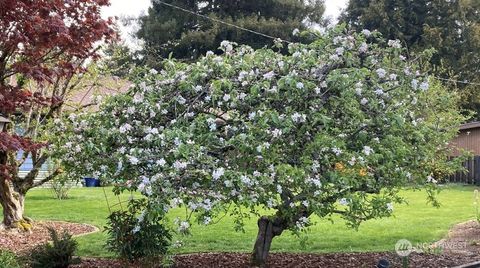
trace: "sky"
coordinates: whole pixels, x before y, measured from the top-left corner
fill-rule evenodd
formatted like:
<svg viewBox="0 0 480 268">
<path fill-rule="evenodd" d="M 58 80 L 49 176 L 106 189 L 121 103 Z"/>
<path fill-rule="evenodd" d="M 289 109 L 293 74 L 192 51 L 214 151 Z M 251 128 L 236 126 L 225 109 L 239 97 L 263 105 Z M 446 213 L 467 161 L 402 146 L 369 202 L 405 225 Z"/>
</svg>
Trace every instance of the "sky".
<svg viewBox="0 0 480 268">
<path fill-rule="evenodd" d="M 115 16 L 119 17 L 128 16 L 137 16 L 141 14 L 146 12 L 151 3 L 151 0 L 110 0 L 111 4 L 109 7 L 104 7 L 101 14 L 105 17 Z M 330 17 L 335 20 L 341 12 L 341 9 L 346 7 L 348 0 L 326 0 L 325 3 L 326 7 L 325 16 Z M 129 28 L 121 26 L 122 36 L 123 39 L 129 41 L 127 42 L 130 46 L 135 45 L 129 36 L 129 32 L 131 32 L 135 29 L 130 27 Z"/>
</svg>

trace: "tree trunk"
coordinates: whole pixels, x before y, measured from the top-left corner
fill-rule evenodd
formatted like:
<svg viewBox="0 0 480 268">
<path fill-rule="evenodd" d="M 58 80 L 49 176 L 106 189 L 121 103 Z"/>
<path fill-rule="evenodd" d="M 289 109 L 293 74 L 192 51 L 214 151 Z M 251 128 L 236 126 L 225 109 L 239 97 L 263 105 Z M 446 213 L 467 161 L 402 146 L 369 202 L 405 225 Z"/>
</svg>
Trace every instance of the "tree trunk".
<svg viewBox="0 0 480 268">
<path fill-rule="evenodd" d="M 16 227 L 16 223 L 23 220 L 24 204 L 24 199 L 25 195 L 19 191 L 16 190 L 10 180 L 5 174 L 6 170 L 0 170 L 0 203 L 3 209 L 3 225 L 7 227 Z M 7 152 L 0 152 L 0 166 L 5 167 L 7 163 Z"/>
<path fill-rule="evenodd" d="M 0 180 L 0 202 L 2 206 L 3 210 L 3 224 L 7 227 L 17 227 L 16 223 L 20 222 L 25 219 L 23 218 L 24 208 L 24 198 L 25 198 L 24 194 L 18 192 L 11 186 L 10 181 L 2 177 Z"/>
<path fill-rule="evenodd" d="M 251 261 L 253 266 L 261 267 L 265 267 L 267 260 L 272 241 L 274 237 L 280 235 L 285 229 L 284 222 L 282 219 L 276 218 L 272 220 L 265 216 L 262 216 L 258 221 L 258 232 L 256 241 L 254 247 Z"/>
</svg>

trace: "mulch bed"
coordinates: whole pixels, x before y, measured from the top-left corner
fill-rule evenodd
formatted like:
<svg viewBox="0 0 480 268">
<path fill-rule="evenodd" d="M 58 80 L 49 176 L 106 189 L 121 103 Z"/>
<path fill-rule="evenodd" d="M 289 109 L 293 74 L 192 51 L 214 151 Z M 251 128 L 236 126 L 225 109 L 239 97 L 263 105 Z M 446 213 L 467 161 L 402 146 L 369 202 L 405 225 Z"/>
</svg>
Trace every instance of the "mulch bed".
<svg viewBox="0 0 480 268">
<path fill-rule="evenodd" d="M 409 267 L 435 268 L 452 267 L 480 260 L 480 225 L 474 220 L 454 226 L 446 238 L 437 242 L 435 246 L 445 248 L 441 254 L 412 253 L 409 257 Z M 381 258 L 389 261 L 391 267 L 402 267 L 402 259 L 394 252 L 367 252 L 365 253 L 340 253 L 318 254 L 274 253 L 269 255 L 268 267 L 275 268 L 280 267 L 284 268 L 320 267 L 324 268 L 335 267 L 353 267 L 357 268 L 366 267 L 375 267 Z M 41 243 L 47 242 L 49 237 L 46 227 L 51 226 L 60 231 L 66 230 L 75 235 L 96 231 L 95 227 L 89 225 L 63 222 L 40 222 L 35 225 L 32 234 L 0 231 L 0 248 L 5 248 L 19 253 Z M 241 267 L 249 267 L 250 254 L 246 253 L 197 253 L 193 254 L 178 255 L 174 257 L 174 267 L 181 268 L 198 267 L 202 268 Z M 155 267 L 151 265 L 146 266 L 137 263 L 132 264 L 118 259 L 98 258 L 82 258 L 82 263 L 72 266 L 78 268 L 108 267 L 117 268 L 130 267 L 134 268 L 141 267 Z"/>
<path fill-rule="evenodd" d="M 439 241 L 435 244 L 445 248 L 445 253 L 452 254 L 473 254 L 480 255 L 480 223 L 474 220 L 469 221 L 455 225 L 449 232 L 446 238 Z"/>
<path fill-rule="evenodd" d="M 402 267 L 402 261 L 396 253 L 387 252 L 381 253 L 376 252 L 374 253 L 342 253 L 320 254 L 302 254 L 280 253 L 274 253 L 269 256 L 268 267 L 320 267 L 324 268 L 331 267 L 350 267 L 354 268 L 367 267 L 376 267 L 380 259 L 387 259 L 390 263 L 390 267 Z M 176 257 L 176 267 L 245 267 L 249 267 L 249 254 L 221 253 L 214 254 L 194 254 Z M 455 256 L 449 255 L 415 254 L 410 255 L 409 263 L 409 267 L 433 267 L 437 268 L 444 267 L 450 267 L 466 263 L 471 262 L 472 258 L 465 255 L 459 255 Z"/>
<path fill-rule="evenodd" d="M 91 225 L 76 223 L 53 221 L 34 222 L 31 232 L 25 232 L 14 229 L 10 229 L 0 230 L 0 248 L 21 254 L 37 245 L 45 243 L 51 238 L 47 228 L 51 227 L 58 231 L 60 235 L 65 230 L 74 236 L 98 231 L 98 228 Z"/>
<path fill-rule="evenodd" d="M 349 268 L 376 267 L 380 259 L 387 259 L 390 263 L 390 267 L 402 267 L 402 261 L 396 253 L 388 252 L 376 253 L 342 253 L 320 254 L 273 253 L 269 255 L 268 267 L 273 268 L 336 268 L 340 267 L 345 268 Z M 196 254 L 179 255 L 174 258 L 174 268 L 245 268 L 249 267 L 249 259 L 250 255 L 246 253 L 200 253 Z M 411 253 L 409 260 L 409 267 L 435 268 L 452 267 L 471 262 L 476 260 L 480 260 L 480 256 L 455 255 L 437 254 L 425 254 Z M 129 267 L 131 268 L 154 267 L 150 265 L 144 266 L 137 264 L 130 264 L 126 262 L 114 259 L 88 258 L 90 259 L 83 259 L 81 264 L 71 267 L 80 268 L 93 268 L 110 267 L 114 268 Z"/>
</svg>

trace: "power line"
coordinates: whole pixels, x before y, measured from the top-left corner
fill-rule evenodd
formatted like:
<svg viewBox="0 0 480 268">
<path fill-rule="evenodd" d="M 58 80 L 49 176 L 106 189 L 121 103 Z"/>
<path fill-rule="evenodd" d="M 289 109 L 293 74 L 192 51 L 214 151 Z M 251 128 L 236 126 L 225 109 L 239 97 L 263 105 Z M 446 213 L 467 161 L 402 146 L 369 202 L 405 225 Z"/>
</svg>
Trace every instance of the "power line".
<svg viewBox="0 0 480 268">
<path fill-rule="evenodd" d="M 289 44 L 292 43 L 292 42 L 266 34 L 259 32 L 246 28 L 227 22 L 198 13 L 169 3 L 159 0 L 153 0 L 157 3 L 159 3 L 170 7 L 176 9 L 180 10 L 184 12 L 198 16 L 206 19 L 209 20 L 232 27 L 245 31 L 261 36 L 275 40 L 278 40 Z"/>
<path fill-rule="evenodd" d="M 435 78 L 440 80 L 452 82 L 457 83 L 459 83 L 473 85 L 480 86 L 480 83 L 475 83 L 463 81 L 451 79 L 449 79 L 433 76 Z"/>
<path fill-rule="evenodd" d="M 292 42 L 273 36 L 259 32 L 246 28 L 227 22 L 198 13 L 169 3 L 167 3 L 161 0 L 153 0 L 157 3 L 159 3 L 172 8 L 194 15 L 222 24 L 245 31 L 274 40 L 279 40 L 282 42 L 288 43 L 288 44 L 292 43 Z M 447 81 L 455 83 L 459 83 L 473 85 L 480 86 L 480 83 L 475 83 L 463 81 L 432 76 L 432 77 L 440 80 Z"/>
</svg>

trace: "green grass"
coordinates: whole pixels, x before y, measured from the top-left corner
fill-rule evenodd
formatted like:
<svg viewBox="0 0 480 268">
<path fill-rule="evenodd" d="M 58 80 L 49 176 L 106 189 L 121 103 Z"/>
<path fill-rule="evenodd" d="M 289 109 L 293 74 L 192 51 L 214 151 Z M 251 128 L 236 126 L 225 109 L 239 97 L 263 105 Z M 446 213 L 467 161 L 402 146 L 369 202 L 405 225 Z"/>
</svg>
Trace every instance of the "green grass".
<svg viewBox="0 0 480 268">
<path fill-rule="evenodd" d="M 340 218 L 334 218 L 334 224 L 326 220 L 315 219 L 320 223 L 312 227 L 308 235 L 306 248 L 302 248 L 298 239 L 287 232 L 273 240 L 272 251 L 308 252 L 384 251 L 393 250 L 396 241 L 403 238 L 407 239 L 414 243 L 432 242 L 441 239 L 454 224 L 475 218 L 473 203 L 473 187 L 450 185 L 439 196 L 439 200 L 442 204 L 440 208 L 435 208 L 426 203 L 426 194 L 422 191 L 405 191 L 401 194 L 409 200 L 409 205 L 395 206 L 395 217 L 373 220 L 363 223 L 358 231 L 350 230 Z M 55 200 L 48 189 L 34 189 L 28 193 L 26 203 L 26 214 L 36 220 L 60 220 L 93 224 L 102 229 L 106 222 L 106 218 L 109 213 L 102 188 L 80 188 L 72 189 L 68 200 Z M 246 233 L 238 233 L 234 231 L 232 218 L 225 217 L 220 223 L 209 226 L 193 226 L 191 237 L 175 237 L 183 241 L 184 246 L 176 251 L 180 253 L 216 251 L 251 251 L 256 233 L 256 218 L 247 220 Z M 104 248 L 105 234 L 100 232 L 78 238 L 79 244 L 79 256 L 112 256 Z M 110 204 L 118 203 L 117 198 L 113 196 L 110 189 L 106 189 Z M 181 214 L 181 210 L 175 210 L 169 214 L 173 217 Z"/>
</svg>

